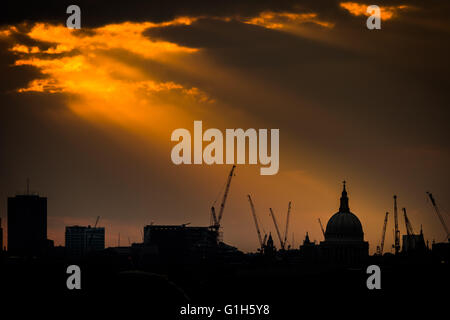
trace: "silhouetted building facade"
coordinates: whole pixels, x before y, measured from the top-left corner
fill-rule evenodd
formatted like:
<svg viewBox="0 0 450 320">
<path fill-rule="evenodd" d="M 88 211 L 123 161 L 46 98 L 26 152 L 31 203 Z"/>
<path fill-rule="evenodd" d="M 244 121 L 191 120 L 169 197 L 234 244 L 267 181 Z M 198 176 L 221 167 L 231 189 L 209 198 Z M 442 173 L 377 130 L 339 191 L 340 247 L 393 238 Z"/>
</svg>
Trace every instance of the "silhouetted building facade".
<svg viewBox="0 0 450 320">
<path fill-rule="evenodd" d="M 328 262 L 343 264 L 355 264 L 363 262 L 368 255 L 368 242 L 364 241 L 364 235 L 361 223 L 357 216 L 350 212 L 346 187 L 344 182 L 339 211 L 332 216 L 328 222 L 325 233 L 325 241 L 320 243 L 320 248 L 321 254 Z"/>
<path fill-rule="evenodd" d="M 0 252 L 3 251 L 4 247 L 3 249 L 3 236 L 2 221 L 0 217 Z"/>
<path fill-rule="evenodd" d="M 420 234 L 411 234 L 403 235 L 402 238 L 403 245 L 402 250 L 402 252 L 406 254 L 417 253 L 425 253 L 427 250 L 423 234 L 423 231 L 421 230 Z"/>
<path fill-rule="evenodd" d="M 306 233 L 306 235 L 302 245 L 300 247 L 300 253 L 303 260 L 307 261 L 312 262 L 316 261 L 319 255 L 319 246 L 314 242 L 310 241 L 308 233 Z"/>
<path fill-rule="evenodd" d="M 450 263 L 450 242 L 446 242 L 436 243 L 433 242 L 432 247 L 432 252 L 434 257 L 435 255 L 435 258 L 439 259 L 440 262 L 443 262 Z"/>
<path fill-rule="evenodd" d="M 263 248 L 262 253 L 267 257 L 274 257 L 276 252 L 276 250 L 273 239 L 271 235 L 271 233 L 270 232 L 267 240 L 263 246 Z"/>
<path fill-rule="evenodd" d="M 18 195 L 14 197 L 9 197 L 7 202 L 8 220 L 8 252 L 13 255 L 27 255 L 36 256 L 42 254 L 46 251 L 48 245 L 47 236 L 47 198 L 36 195 Z"/>
<path fill-rule="evenodd" d="M 144 247 L 154 247 L 161 259 L 167 261 L 184 261 L 209 258 L 217 252 L 218 248 L 218 232 L 208 227 L 188 227 L 185 225 L 148 225 L 144 227 Z"/>
<path fill-rule="evenodd" d="M 70 255 L 79 256 L 84 255 L 90 252 L 100 251 L 105 248 L 105 229 L 102 227 L 97 227 L 93 228 L 90 226 L 67 226 L 65 233 L 65 240 L 66 252 Z"/>
</svg>

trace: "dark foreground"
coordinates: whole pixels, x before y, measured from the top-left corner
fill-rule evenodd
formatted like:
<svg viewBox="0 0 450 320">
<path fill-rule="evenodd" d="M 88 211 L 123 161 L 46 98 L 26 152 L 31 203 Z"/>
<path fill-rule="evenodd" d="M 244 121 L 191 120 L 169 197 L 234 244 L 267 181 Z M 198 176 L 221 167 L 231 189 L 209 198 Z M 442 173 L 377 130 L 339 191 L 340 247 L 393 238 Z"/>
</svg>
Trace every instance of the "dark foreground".
<svg viewBox="0 0 450 320">
<path fill-rule="evenodd" d="M 86 312 L 103 316 L 116 315 L 121 311 L 131 315 L 143 312 L 147 319 L 294 319 L 314 317 L 355 317 L 362 308 L 367 316 L 377 314 L 412 314 L 419 308 L 438 311 L 448 307 L 441 304 L 439 298 L 448 298 L 450 264 L 436 261 L 414 261 L 392 257 L 388 260 L 382 259 L 370 263 L 377 263 L 381 269 L 381 290 L 368 290 L 366 283 L 369 276 L 366 272 L 367 264 L 356 267 L 333 266 L 329 264 L 317 264 L 273 262 L 256 262 L 217 264 L 186 264 L 158 265 L 135 267 L 131 263 L 92 258 L 76 262 L 81 267 L 81 290 L 68 290 L 66 284 L 67 277 L 66 268 L 74 262 L 60 259 L 28 259 L 12 258 L 4 259 L 0 267 L 0 278 L 2 301 L 6 307 L 18 304 L 24 306 L 37 306 L 37 309 L 24 309 L 31 312 L 49 314 L 62 307 L 71 312 Z M 215 313 L 210 317 L 206 315 L 181 315 L 182 307 L 215 307 Z M 256 308 L 249 305 L 268 306 L 270 314 L 252 315 L 245 314 Z M 225 308 L 228 304 L 227 311 L 234 314 L 225 314 Z"/>
</svg>

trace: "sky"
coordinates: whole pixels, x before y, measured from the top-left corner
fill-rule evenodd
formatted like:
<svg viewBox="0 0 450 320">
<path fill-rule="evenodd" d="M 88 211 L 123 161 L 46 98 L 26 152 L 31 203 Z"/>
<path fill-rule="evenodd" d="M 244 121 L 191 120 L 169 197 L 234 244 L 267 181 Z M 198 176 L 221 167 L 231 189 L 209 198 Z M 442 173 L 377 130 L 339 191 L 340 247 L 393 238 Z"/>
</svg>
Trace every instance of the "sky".
<svg viewBox="0 0 450 320">
<path fill-rule="evenodd" d="M 426 239 L 440 241 L 445 238 L 444 230 L 426 197 L 425 191 L 433 192 L 448 224 L 450 181 L 449 109 L 450 3 L 444 0 L 366 1 L 289 1 L 149 1 L 145 4 L 131 0 L 126 2 L 78 1 L 81 12 L 81 30 L 66 29 L 66 2 L 7 3 L 0 15 L 0 213 L 5 230 L 8 197 L 25 192 L 27 177 L 32 191 L 48 198 L 48 237 L 63 246 L 65 225 L 93 225 L 100 215 L 99 226 L 106 227 L 106 246 L 121 245 L 141 241 L 143 226 L 151 223 L 209 225 L 211 204 L 219 202 L 231 165 L 174 165 L 171 160 L 171 133 L 179 127 L 193 131 L 193 122 L 201 119 L 204 128 L 280 129 L 280 170 L 275 176 L 261 176 L 260 165 L 238 165 L 232 181 L 222 223 L 224 241 L 246 252 L 257 250 L 258 240 L 247 197 L 251 193 L 263 232 L 276 234 L 268 210 L 273 208 L 283 232 L 289 200 L 292 206 L 288 240 L 297 247 L 308 232 L 312 240 L 323 241 L 318 218 L 325 224 L 338 209 L 343 180 L 347 181 L 351 211 L 360 218 L 372 254 L 380 241 L 385 212 L 390 211 L 384 250 L 389 251 L 393 242 L 393 195 L 398 194 L 399 209 L 405 206 L 416 233 L 422 227 Z M 371 3 L 381 7 L 381 30 L 368 30 L 366 9 Z M 399 215 L 400 232 L 406 233 L 403 216 Z"/>
</svg>

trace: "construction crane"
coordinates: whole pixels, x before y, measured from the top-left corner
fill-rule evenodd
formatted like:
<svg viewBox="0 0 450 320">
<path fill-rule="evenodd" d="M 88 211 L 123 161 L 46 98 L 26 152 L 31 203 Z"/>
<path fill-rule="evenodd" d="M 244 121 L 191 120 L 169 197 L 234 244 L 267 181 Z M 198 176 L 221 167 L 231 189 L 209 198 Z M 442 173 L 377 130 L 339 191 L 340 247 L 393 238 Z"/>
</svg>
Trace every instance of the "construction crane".
<svg viewBox="0 0 450 320">
<path fill-rule="evenodd" d="M 212 218 L 211 227 L 215 227 L 217 224 L 217 218 L 215 210 L 215 208 L 213 205 L 211 208 L 211 216 Z"/>
<path fill-rule="evenodd" d="M 95 221 L 94 228 L 96 228 L 97 227 L 100 217 L 101 216 L 97 216 L 96 223 Z"/>
<path fill-rule="evenodd" d="M 217 230 L 220 228 L 220 224 L 223 214 L 225 205 L 228 195 L 234 171 L 237 165 L 233 165 L 231 170 L 229 174 L 225 189 L 222 200 L 221 202 L 218 216 L 216 216 L 215 207 L 213 206 L 212 205 L 211 212 L 213 220 L 213 224 L 212 227 Z"/>
<path fill-rule="evenodd" d="M 286 246 L 288 233 L 289 220 L 291 208 L 291 200 L 288 205 L 287 217 L 286 221 L 286 225 L 284 239 L 283 243 L 285 247 Z"/>
<path fill-rule="evenodd" d="M 395 221 L 394 233 L 395 239 L 394 244 L 395 254 L 398 254 L 400 250 L 400 232 L 398 226 L 398 220 L 397 201 L 397 196 L 395 195 L 393 196 L 394 200 L 394 223 Z"/>
<path fill-rule="evenodd" d="M 325 239 L 325 232 L 322 224 L 320 218 L 318 219 L 321 229 L 322 233 Z"/>
<path fill-rule="evenodd" d="M 389 212 L 386 212 L 386 213 L 383 226 L 382 232 L 381 243 L 377 250 L 378 255 L 382 255 L 383 254 L 385 238 L 387 224 Z"/>
<path fill-rule="evenodd" d="M 393 233 L 393 239 L 395 239 L 395 229 L 392 229 Z M 392 249 L 396 248 L 395 247 L 395 243 L 393 243 L 391 249 L 391 253 L 392 251 Z"/>
<path fill-rule="evenodd" d="M 407 235 L 414 235 L 414 231 L 412 225 L 409 220 L 407 215 L 406 208 L 402 208 L 404 214 L 405 224 L 407 232 Z"/>
<path fill-rule="evenodd" d="M 91 244 L 94 232 L 91 232 L 90 236 L 88 240 L 88 245 L 86 246 L 90 249 L 91 248 Z M 93 228 L 95 229 L 97 226 L 100 219 L 100 216 L 97 216 L 96 221 Z"/>
<path fill-rule="evenodd" d="M 272 217 L 276 230 L 280 243 L 281 249 L 284 249 L 284 244 L 282 239 L 281 236 L 275 216 L 273 212 L 272 208 L 270 208 L 270 213 Z"/>
<path fill-rule="evenodd" d="M 262 240 L 261 233 L 259 227 L 255 210 L 254 205 L 253 203 L 250 195 L 248 195 L 248 199 L 250 204 L 252 214 L 256 228 L 257 233 L 259 242 L 260 244 L 261 249 L 263 249 L 264 245 L 263 238 Z"/>
<path fill-rule="evenodd" d="M 441 214 L 439 209 L 433 196 L 430 192 L 427 192 L 427 194 L 429 198 L 430 199 L 434 209 L 446 233 L 446 238 L 450 243 L 450 235 L 449 230 Z"/>
</svg>

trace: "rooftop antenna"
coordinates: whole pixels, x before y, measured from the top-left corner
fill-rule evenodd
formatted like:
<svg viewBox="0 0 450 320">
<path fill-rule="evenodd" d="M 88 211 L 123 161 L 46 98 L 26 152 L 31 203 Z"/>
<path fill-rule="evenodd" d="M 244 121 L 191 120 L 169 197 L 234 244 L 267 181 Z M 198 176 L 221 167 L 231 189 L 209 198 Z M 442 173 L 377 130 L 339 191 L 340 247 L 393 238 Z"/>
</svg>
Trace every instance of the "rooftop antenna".
<svg viewBox="0 0 450 320">
<path fill-rule="evenodd" d="M 29 192 L 29 181 L 30 183 L 29 178 L 27 178 L 26 182 L 27 180 L 27 195 L 31 194 Z"/>
</svg>

